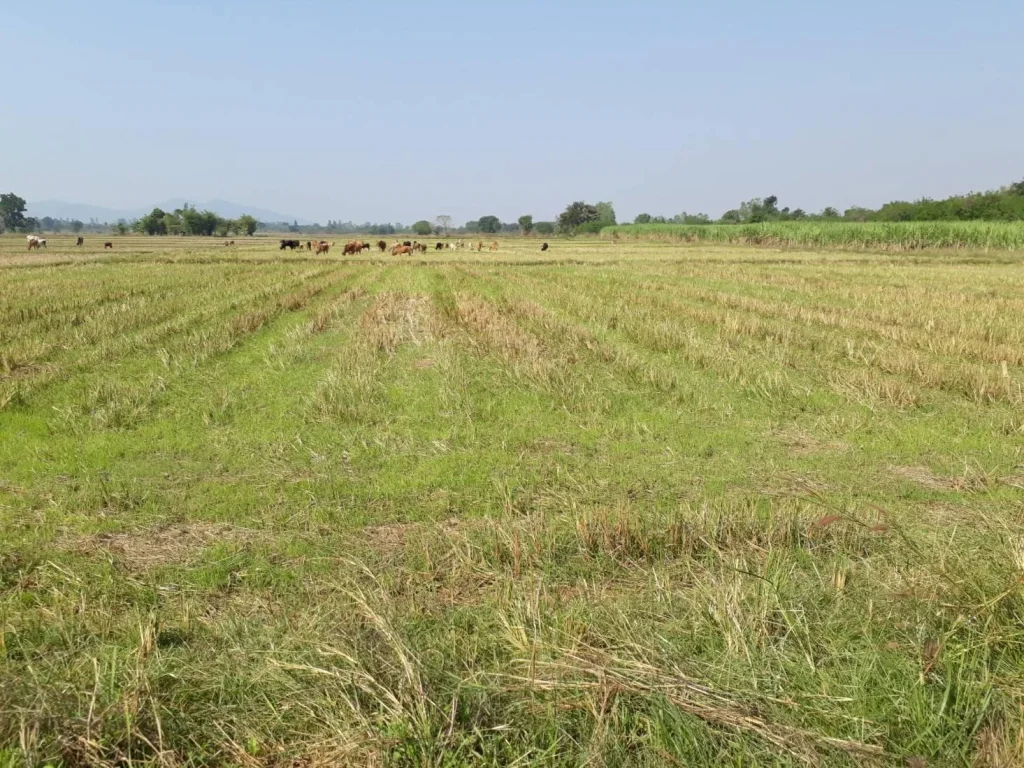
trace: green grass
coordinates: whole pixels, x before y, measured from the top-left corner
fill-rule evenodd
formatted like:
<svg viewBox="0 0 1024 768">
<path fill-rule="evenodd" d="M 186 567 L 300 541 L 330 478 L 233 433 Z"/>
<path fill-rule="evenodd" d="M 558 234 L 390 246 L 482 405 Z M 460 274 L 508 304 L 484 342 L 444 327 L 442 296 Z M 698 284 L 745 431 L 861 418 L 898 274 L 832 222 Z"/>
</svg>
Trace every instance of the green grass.
<svg viewBox="0 0 1024 768">
<path fill-rule="evenodd" d="M 1014 255 L 824 253 L 642 243 L 558 242 L 544 255 L 534 241 L 503 240 L 499 252 L 349 259 L 282 253 L 267 240 L 240 241 L 235 250 L 187 239 L 119 239 L 113 254 L 52 239 L 49 253 L 27 255 L 17 238 L 0 240 L 0 765 L 91 765 L 903 765 L 915 757 L 935 766 L 1021 764 L 1024 690 L 1024 416 L 1024 276 Z"/>
<path fill-rule="evenodd" d="M 601 237 L 672 242 L 691 242 L 815 248 L 846 248 L 901 251 L 928 249 L 1017 250 L 1024 248 L 1024 222 L 961 221 L 957 222 L 872 222 L 866 223 L 813 221 L 809 222 L 773 222 L 738 225 L 686 225 L 664 224 L 624 225 L 605 228 Z"/>
</svg>

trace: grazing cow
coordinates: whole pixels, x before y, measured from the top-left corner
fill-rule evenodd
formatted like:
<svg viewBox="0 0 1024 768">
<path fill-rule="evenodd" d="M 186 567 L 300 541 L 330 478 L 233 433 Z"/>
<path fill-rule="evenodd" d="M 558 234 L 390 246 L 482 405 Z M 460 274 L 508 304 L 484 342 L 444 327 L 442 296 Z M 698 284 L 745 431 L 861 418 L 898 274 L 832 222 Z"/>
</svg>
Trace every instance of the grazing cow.
<svg viewBox="0 0 1024 768">
<path fill-rule="evenodd" d="M 548 250 L 550 245 L 546 242 L 542 244 L 541 251 L 544 252 Z"/>
<path fill-rule="evenodd" d="M 313 243 L 311 241 L 307 241 L 306 245 L 307 251 L 312 251 L 313 247 Z"/>
<path fill-rule="evenodd" d="M 27 249 L 30 251 L 35 248 L 39 248 L 39 238 L 33 235 L 29 235 L 27 238 Z"/>
<path fill-rule="evenodd" d="M 316 244 L 315 253 L 316 255 L 327 254 L 331 245 L 325 241 L 320 241 Z"/>
<path fill-rule="evenodd" d="M 224 241 L 223 245 L 226 247 L 228 247 L 230 245 L 229 241 Z"/>
<path fill-rule="evenodd" d="M 295 239 L 280 239 L 280 246 L 279 250 L 284 250 L 287 248 L 293 250 L 293 251 L 297 248 L 301 248 L 301 244 L 299 240 Z"/>
<path fill-rule="evenodd" d="M 483 243 L 482 241 L 478 241 L 477 248 L 476 248 L 479 253 L 483 250 Z"/>
<path fill-rule="evenodd" d="M 489 251 L 494 252 L 498 251 L 499 245 L 497 241 L 493 241 L 491 245 Z"/>
<path fill-rule="evenodd" d="M 392 249 L 392 255 L 408 255 L 412 254 L 413 250 L 411 246 L 403 245 L 395 245 Z"/>
<path fill-rule="evenodd" d="M 111 241 L 106 241 L 104 244 L 104 249 L 112 249 L 113 245 Z"/>
<path fill-rule="evenodd" d="M 427 251 L 427 245 L 423 243 L 417 243 L 412 247 L 416 250 L 425 254 Z"/>
<path fill-rule="evenodd" d="M 228 244 L 229 246 L 233 246 L 235 245 L 235 241 L 234 240 L 230 240 Z"/>
<path fill-rule="evenodd" d="M 445 244 L 439 241 L 436 245 L 435 250 L 438 251 L 444 250 L 445 246 Z"/>
<path fill-rule="evenodd" d="M 387 244 L 385 240 L 382 240 L 378 241 L 377 246 L 382 254 L 387 248 Z"/>
<path fill-rule="evenodd" d="M 403 246 L 410 247 L 414 244 L 413 243 L 409 241 L 404 241 L 402 244 Z"/>
<path fill-rule="evenodd" d="M 84 243 L 84 238 L 80 235 L 77 239 L 76 246 L 82 246 Z"/>
<path fill-rule="evenodd" d="M 363 243 L 354 241 L 346 244 L 343 249 L 343 255 L 353 255 L 361 252 Z"/>
</svg>

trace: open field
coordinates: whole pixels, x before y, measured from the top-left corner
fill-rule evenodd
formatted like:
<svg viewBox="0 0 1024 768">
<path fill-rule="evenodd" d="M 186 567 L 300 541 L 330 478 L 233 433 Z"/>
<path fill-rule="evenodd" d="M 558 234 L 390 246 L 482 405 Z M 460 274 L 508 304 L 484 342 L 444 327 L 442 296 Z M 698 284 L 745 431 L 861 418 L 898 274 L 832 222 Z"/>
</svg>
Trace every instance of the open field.
<svg viewBox="0 0 1024 768">
<path fill-rule="evenodd" d="M 1017 255 L 824 253 L 650 243 L 558 242 L 544 255 L 536 242 L 503 240 L 499 253 L 357 258 L 279 252 L 274 240 L 241 241 L 234 249 L 199 240 L 91 237 L 83 250 L 55 237 L 44 254 L 26 254 L 23 238 L 3 237 L 0 248 L 0 765 L 609 765 L 1022 765 L 1024 756 L 1024 257 Z"/>
<path fill-rule="evenodd" d="M 927 249 L 1024 250 L 1024 221 L 939 221 L 915 222 L 777 221 L 754 224 L 731 225 L 727 224 L 692 225 L 662 224 L 624 225 L 609 227 L 602 231 L 602 236 L 651 241 L 756 245 L 777 247 L 828 248 L 863 249 L 901 252 Z"/>
</svg>

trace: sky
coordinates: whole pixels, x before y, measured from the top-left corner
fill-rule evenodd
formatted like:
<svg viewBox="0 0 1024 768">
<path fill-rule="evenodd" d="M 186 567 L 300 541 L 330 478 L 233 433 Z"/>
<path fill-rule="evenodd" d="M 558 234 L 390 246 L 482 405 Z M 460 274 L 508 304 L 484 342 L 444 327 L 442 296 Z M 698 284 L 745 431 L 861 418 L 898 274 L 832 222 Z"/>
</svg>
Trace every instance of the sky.
<svg viewBox="0 0 1024 768">
<path fill-rule="evenodd" d="M 8 73 L 0 122 L 0 188 L 31 200 L 55 199 L 119 208 L 141 208 L 169 198 L 230 200 L 319 221 L 412 221 L 447 213 L 457 223 L 487 215 L 552 219 L 573 200 L 612 201 L 622 222 L 644 211 L 653 215 L 705 212 L 715 216 L 751 197 L 778 196 L 780 205 L 811 211 L 991 189 L 1024 178 L 1024 56 L 1019 55 L 1024 5 L 1020 0 L 863 0 L 859 4 L 801 1 L 583 0 L 304 2 L 216 0 L 212 2 L 37 1 L 7 4 L 0 14 L 0 46 Z"/>
</svg>

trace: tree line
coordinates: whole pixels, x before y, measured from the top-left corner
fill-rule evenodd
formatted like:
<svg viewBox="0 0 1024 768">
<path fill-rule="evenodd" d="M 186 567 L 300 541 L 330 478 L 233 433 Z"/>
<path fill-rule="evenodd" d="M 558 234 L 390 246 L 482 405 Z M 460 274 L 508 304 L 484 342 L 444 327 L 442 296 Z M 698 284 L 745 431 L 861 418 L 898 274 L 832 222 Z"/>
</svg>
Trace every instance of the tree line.
<svg viewBox="0 0 1024 768">
<path fill-rule="evenodd" d="M 137 233 L 149 235 L 186 235 L 226 237 L 230 235 L 253 235 L 259 226 L 259 222 L 252 216 L 245 214 L 236 219 L 224 218 L 209 210 L 199 211 L 193 206 L 186 204 L 181 208 L 168 213 L 157 207 L 148 214 L 132 222 L 131 229 Z"/>
<path fill-rule="evenodd" d="M 817 213 L 809 213 L 800 208 L 779 207 L 778 198 L 773 195 L 744 202 L 737 208 L 726 211 L 717 221 L 704 214 L 682 214 L 669 218 L 642 213 L 635 218 L 635 224 L 662 223 L 687 224 L 744 224 L 776 221 L 829 220 L 894 222 L 907 221 L 955 221 L 972 220 L 1017 221 L 1024 220 L 1024 180 L 996 190 L 956 195 L 940 200 L 925 198 L 914 201 L 892 201 L 876 209 L 853 206 L 840 213 L 838 209 L 830 206 Z"/>
<path fill-rule="evenodd" d="M 413 234 L 423 237 L 435 236 L 516 233 L 524 235 L 593 234 L 617 223 L 612 202 L 573 202 L 553 221 L 534 221 L 533 215 L 522 215 L 514 222 L 503 222 L 495 215 L 482 216 L 459 227 L 452 226 L 450 216 L 440 214 L 432 221 L 424 219 L 407 226 L 400 223 L 356 223 L 330 220 L 326 226 L 279 223 L 265 224 L 246 214 L 236 219 L 224 218 L 209 210 L 200 211 L 188 204 L 169 213 L 155 207 L 149 214 L 130 222 L 121 220 L 114 224 L 26 216 L 26 201 L 13 193 L 0 194 L 0 232 L 104 232 L 109 228 L 121 234 L 131 231 L 149 235 L 190 235 L 207 236 L 252 235 L 259 229 L 282 229 L 295 233 L 392 235 Z M 670 217 L 640 213 L 633 221 L 637 224 L 662 223 L 687 224 L 745 224 L 775 221 L 829 220 L 897 222 L 901 221 L 1024 220 L 1024 184 L 1024 180 L 996 190 L 953 196 L 940 200 L 892 201 L 876 210 L 855 205 L 841 213 L 833 206 L 816 213 L 809 213 L 800 208 L 780 207 L 776 195 L 748 200 L 715 220 L 706 214 L 683 213 Z"/>
</svg>

